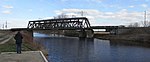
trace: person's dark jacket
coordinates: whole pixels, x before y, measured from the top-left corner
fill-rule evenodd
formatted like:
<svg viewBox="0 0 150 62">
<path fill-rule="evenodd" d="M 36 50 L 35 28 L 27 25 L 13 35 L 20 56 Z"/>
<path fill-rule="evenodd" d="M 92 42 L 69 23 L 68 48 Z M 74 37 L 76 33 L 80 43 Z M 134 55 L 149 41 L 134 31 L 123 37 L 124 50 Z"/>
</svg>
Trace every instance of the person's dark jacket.
<svg viewBox="0 0 150 62">
<path fill-rule="evenodd" d="M 23 39 L 22 35 L 19 31 L 15 36 L 14 39 L 16 40 L 16 44 L 21 44 L 22 43 L 22 39 Z"/>
</svg>

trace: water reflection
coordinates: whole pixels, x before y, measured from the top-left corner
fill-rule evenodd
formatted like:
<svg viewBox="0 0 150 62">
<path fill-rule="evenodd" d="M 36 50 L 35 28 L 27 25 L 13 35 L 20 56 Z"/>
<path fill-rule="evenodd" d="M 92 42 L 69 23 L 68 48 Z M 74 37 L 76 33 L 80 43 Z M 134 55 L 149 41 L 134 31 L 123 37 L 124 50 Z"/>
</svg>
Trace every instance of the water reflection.
<svg viewBox="0 0 150 62">
<path fill-rule="evenodd" d="M 43 46 L 45 46 L 49 53 L 49 57 L 48 58 L 50 62 L 149 62 L 150 60 L 150 53 L 149 55 L 150 49 L 148 48 L 142 47 L 135 45 L 128 45 L 123 43 L 119 43 L 114 41 L 105 40 L 95 39 L 94 40 L 88 39 L 80 39 L 76 37 L 54 37 L 48 36 L 50 37 L 35 37 L 34 40 L 39 43 L 43 44 Z"/>
<path fill-rule="evenodd" d="M 120 42 L 116 41 L 111 41 L 110 44 L 111 49 L 110 47 L 111 56 L 112 60 L 116 62 L 149 62 L 150 60 L 150 55 L 149 57 L 150 53 L 149 55 L 150 49 L 145 47 L 144 47 L 139 44 L 138 45 L 136 44 L 132 44 L 130 41 L 129 44 L 125 42 L 121 41 Z"/>
<path fill-rule="evenodd" d="M 92 62 L 94 59 L 94 55 L 95 57 L 94 52 L 94 40 L 92 41 L 88 41 L 92 39 L 79 39 L 78 46 L 78 51 L 77 49 L 78 53 L 78 57 L 77 55 L 78 59 L 78 62 Z"/>
</svg>

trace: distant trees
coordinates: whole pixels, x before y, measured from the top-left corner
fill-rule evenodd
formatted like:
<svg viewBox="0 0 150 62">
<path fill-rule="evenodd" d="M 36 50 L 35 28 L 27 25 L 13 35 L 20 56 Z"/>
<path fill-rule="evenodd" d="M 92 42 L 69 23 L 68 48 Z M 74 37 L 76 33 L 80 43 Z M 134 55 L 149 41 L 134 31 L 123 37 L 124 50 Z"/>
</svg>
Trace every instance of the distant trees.
<svg viewBox="0 0 150 62">
<path fill-rule="evenodd" d="M 68 16 L 62 13 L 63 14 L 57 15 L 59 16 L 54 16 L 54 19 L 65 18 L 69 17 Z"/>
<path fill-rule="evenodd" d="M 150 21 L 143 21 L 139 22 L 131 23 L 127 26 L 130 27 L 150 27 Z"/>
<path fill-rule="evenodd" d="M 73 18 L 77 16 L 75 15 L 67 15 L 63 13 L 57 16 L 54 16 L 54 19 L 65 18 Z"/>
<path fill-rule="evenodd" d="M 150 21 L 141 21 L 142 26 L 145 27 L 150 27 Z"/>
<path fill-rule="evenodd" d="M 139 27 L 138 23 L 139 24 L 140 23 L 134 22 L 136 23 L 131 23 L 127 26 L 130 27 Z"/>
<path fill-rule="evenodd" d="M 133 23 L 131 23 L 127 26 L 130 27 L 140 27 L 140 24 L 137 22 Z"/>
</svg>

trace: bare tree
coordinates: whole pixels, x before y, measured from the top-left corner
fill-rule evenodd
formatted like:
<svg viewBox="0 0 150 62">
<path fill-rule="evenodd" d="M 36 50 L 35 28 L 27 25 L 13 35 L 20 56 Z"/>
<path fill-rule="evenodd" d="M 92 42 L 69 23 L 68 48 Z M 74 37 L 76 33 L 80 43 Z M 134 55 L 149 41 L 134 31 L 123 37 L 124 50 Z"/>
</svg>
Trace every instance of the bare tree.
<svg viewBox="0 0 150 62">
<path fill-rule="evenodd" d="M 67 15 L 64 13 L 61 14 L 57 16 L 54 16 L 54 19 L 67 18 L 73 17 L 72 18 L 76 17 L 76 15 Z"/>
<path fill-rule="evenodd" d="M 66 16 L 63 12 L 62 14 L 58 15 L 58 18 L 67 18 L 67 14 Z"/>
<path fill-rule="evenodd" d="M 139 27 L 141 25 L 137 22 L 136 22 L 132 25 L 135 27 Z"/>
<path fill-rule="evenodd" d="M 140 24 L 137 22 L 133 23 L 131 23 L 127 26 L 130 27 L 140 27 Z"/>
<path fill-rule="evenodd" d="M 141 23 L 143 27 L 147 27 L 150 26 L 150 22 L 148 21 L 141 21 Z"/>
<path fill-rule="evenodd" d="M 131 23 L 127 26 L 129 27 L 133 27 L 133 24 Z"/>
<path fill-rule="evenodd" d="M 69 17 L 63 13 L 57 16 L 54 16 L 54 19 L 66 18 Z"/>
<path fill-rule="evenodd" d="M 148 12 L 144 11 L 144 21 L 141 21 L 142 26 L 145 27 L 149 27 L 150 25 L 150 23 L 147 19 L 147 13 Z"/>
</svg>

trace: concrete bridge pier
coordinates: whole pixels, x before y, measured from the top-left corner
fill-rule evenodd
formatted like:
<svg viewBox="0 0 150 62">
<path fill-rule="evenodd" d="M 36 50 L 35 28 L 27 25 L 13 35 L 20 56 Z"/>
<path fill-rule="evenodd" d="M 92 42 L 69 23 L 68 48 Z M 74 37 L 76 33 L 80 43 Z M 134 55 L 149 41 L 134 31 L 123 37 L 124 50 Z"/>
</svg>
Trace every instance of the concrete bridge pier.
<svg viewBox="0 0 150 62">
<path fill-rule="evenodd" d="M 115 35 L 117 35 L 118 31 L 118 29 L 112 29 L 110 32 L 110 34 Z"/>
<path fill-rule="evenodd" d="M 94 34 L 93 30 L 88 30 L 82 29 L 79 33 L 79 38 L 85 38 L 92 39 L 94 35 L 93 32 Z"/>
<path fill-rule="evenodd" d="M 113 29 L 108 29 L 107 27 L 106 32 L 109 32 Z"/>
<path fill-rule="evenodd" d="M 34 37 L 34 33 L 33 30 L 27 30 L 28 33 L 33 37 Z"/>
<path fill-rule="evenodd" d="M 111 35 L 116 35 L 118 33 L 118 29 L 116 28 L 114 29 L 106 29 L 106 32 L 110 32 Z"/>
<path fill-rule="evenodd" d="M 82 28 L 80 32 L 79 30 L 79 38 L 86 38 L 86 31 L 83 29 Z"/>
<path fill-rule="evenodd" d="M 86 30 L 86 34 L 87 38 L 93 38 L 94 34 L 94 31 L 92 30 Z"/>
<path fill-rule="evenodd" d="M 94 31 L 91 29 L 92 30 L 88 30 L 86 31 L 87 35 L 87 40 L 90 41 L 94 41 L 94 37 L 93 39 L 94 35 Z"/>
</svg>

